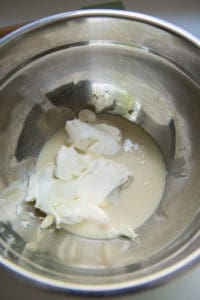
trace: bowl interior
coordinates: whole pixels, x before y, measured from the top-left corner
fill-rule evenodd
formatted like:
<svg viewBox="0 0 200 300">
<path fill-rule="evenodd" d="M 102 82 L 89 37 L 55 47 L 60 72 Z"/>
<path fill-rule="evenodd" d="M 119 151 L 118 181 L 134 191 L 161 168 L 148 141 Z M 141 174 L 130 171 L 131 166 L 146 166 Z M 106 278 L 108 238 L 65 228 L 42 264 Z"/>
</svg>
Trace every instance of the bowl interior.
<svg viewBox="0 0 200 300">
<path fill-rule="evenodd" d="M 39 276 L 56 285 L 86 287 L 90 290 L 92 284 L 99 289 L 129 282 L 134 286 L 146 277 L 175 264 L 197 248 L 197 238 L 200 222 L 199 214 L 200 198 L 199 180 L 200 176 L 199 160 L 200 156 L 200 108 L 198 78 L 200 72 L 198 47 L 171 32 L 144 21 L 126 17 L 90 16 L 62 17 L 30 27 L 3 44 L 0 49 L 0 139 L 1 143 L 0 154 L 0 253 L 3 258 L 33 278 Z M 39 229 L 40 217 L 29 205 L 22 204 L 29 172 L 33 170 L 40 149 L 56 130 L 64 125 L 66 120 L 74 117 L 81 109 L 89 106 L 98 113 L 103 112 L 120 115 L 124 118 L 141 126 L 156 140 L 163 154 L 168 173 L 165 192 L 161 204 L 152 218 L 138 229 L 139 241 L 135 244 L 126 239 L 102 240 L 90 240 L 74 236 L 62 230 L 43 231 Z"/>
</svg>

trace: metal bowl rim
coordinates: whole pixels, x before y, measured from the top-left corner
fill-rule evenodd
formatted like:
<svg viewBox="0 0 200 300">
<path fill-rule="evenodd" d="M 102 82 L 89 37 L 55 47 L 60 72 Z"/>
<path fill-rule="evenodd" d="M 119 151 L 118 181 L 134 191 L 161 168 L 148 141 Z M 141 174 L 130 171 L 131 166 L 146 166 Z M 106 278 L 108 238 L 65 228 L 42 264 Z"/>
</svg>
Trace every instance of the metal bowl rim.
<svg viewBox="0 0 200 300">
<path fill-rule="evenodd" d="M 180 272 L 184 269 L 188 269 L 200 261 L 200 249 L 198 248 L 183 259 L 173 265 L 138 280 L 134 280 L 120 283 L 104 285 L 97 285 L 69 284 L 65 284 L 60 282 L 43 276 L 37 275 L 18 266 L 4 258 L 0 257 L 0 265 L 20 276 L 25 279 L 29 280 L 31 284 L 36 284 L 41 288 L 58 290 L 70 293 L 83 294 L 107 295 L 118 294 L 139 290 L 159 285 Z M 110 17 L 130 20 L 148 24 L 161 29 L 182 38 L 191 43 L 198 48 L 200 48 L 200 39 L 188 32 L 170 23 L 155 17 L 135 12 L 106 9 L 89 9 L 87 10 L 80 10 L 62 13 L 42 18 L 23 26 L 0 39 L 0 48 L 5 46 L 21 36 L 46 25 L 49 24 L 64 20 L 69 20 L 74 18 L 87 17 Z"/>
<path fill-rule="evenodd" d="M 117 18 L 128 19 L 134 21 L 142 22 L 157 27 L 181 37 L 190 42 L 199 48 L 200 48 L 200 39 L 194 35 L 184 30 L 177 26 L 156 17 L 136 12 L 128 11 L 122 11 L 110 9 L 89 9 L 85 10 L 79 10 L 62 13 L 57 14 L 45 17 L 32 22 L 17 29 L 8 34 L 0 39 L 0 47 L 2 47 L 6 44 L 19 37 L 19 36 L 29 32 L 37 28 L 37 29 L 51 23 L 55 23 L 62 20 L 69 20 L 74 18 L 87 17 L 112 17 Z"/>
</svg>

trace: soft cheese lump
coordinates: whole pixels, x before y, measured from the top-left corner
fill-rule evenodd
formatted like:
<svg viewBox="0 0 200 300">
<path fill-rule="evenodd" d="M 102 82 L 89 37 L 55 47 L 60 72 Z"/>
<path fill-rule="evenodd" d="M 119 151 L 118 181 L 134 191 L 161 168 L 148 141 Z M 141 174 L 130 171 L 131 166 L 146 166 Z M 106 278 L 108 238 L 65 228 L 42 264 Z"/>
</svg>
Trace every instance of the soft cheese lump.
<svg viewBox="0 0 200 300">
<path fill-rule="evenodd" d="M 110 193 L 117 188 L 127 184 L 132 176 L 132 174 L 127 168 L 108 159 L 102 158 L 93 159 L 91 156 L 77 153 L 72 147 L 68 147 L 62 146 L 58 153 L 56 161 L 56 166 L 50 164 L 39 172 L 35 174 L 30 178 L 27 199 L 25 200 L 30 201 L 35 200 L 35 206 L 47 214 L 52 216 L 58 226 L 61 224 L 70 224 L 77 223 L 85 219 L 92 220 L 98 223 L 104 223 L 108 221 L 108 218 L 105 213 L 100 207 L 106 200 Z"/>
<path fill-rule="evenodd" d="M 126 167 L 102 156 L 110 156 L 115 154 L 121 150 L 121 134 L 119 129 L 109 125 L 104 124 L 94 125 L 88 124 L 78 119 L 66 122 L 66 129 L 69 136 L 68 142 L 71 146 L 62 145 L 59 150 L 56 156 L 55 163 L 52 162 L 35 174 L 30 177 L 28 191 L 26 198 L 26 202 L 35 201 L 35 207 L 48 214 L 43 222 L 42 227 L 48 227 L 55 221 L 58 228 L 64 224 L 72 224 L 79 223 L 83 220 L 92 221 L 96 223 L 107 223 L 109 219 L 102 207 L 112 198 L 112 194 L 119 193 L 119 189 L 129 184 L 133 176 L 132 172 Z M 81 149 L 82 153 L 77 152 Z"/>
<path fill-rule="evenodd" d="M 66 122 L 66 128 L 58 131 L 44 146 L 39 155 L 36 167 L 36 172 L 30 177 L 26 200 L 28 202 L 34 201 L 34 205 L 46 214 L 41 226 L 46 229 L 54 222 L 58 228 L 63 228 L 70 232 L 84 237 L 95 238 L 111 238 L 123 235 L 135 241 L 136 236 L 134 229 L 146 222 L 156 209 L 161 199 L 165 186 L 166 169 L 159 149 L 153 140 L 144 130 L 120 117 L 102 114 L 100 120 L 92 111 L 82 110 L 77 118 Z"/>
<path fill-rule="evenodd" d="M 66 122 L 66 129 L 69 135 L 69 137 L 72 143 L 77 149 L 82 150 L 95 155 L 101 155 L 110 156 L 114 155 L 119 152 L 122 148 L 120 143 L 121 137 L 120 131 L 112 126 L 108 126 L 104 125 L 104 128 L 99 127 L 99 125 L 96 126 L 92 124 L 88 124 L 78 119 Z"/>
</svg>

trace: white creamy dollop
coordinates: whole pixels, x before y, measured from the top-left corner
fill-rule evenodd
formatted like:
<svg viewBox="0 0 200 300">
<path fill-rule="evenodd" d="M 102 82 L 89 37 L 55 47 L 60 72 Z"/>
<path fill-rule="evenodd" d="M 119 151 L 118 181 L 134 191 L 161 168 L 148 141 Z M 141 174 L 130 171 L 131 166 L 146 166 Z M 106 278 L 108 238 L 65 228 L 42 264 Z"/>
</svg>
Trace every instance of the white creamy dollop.
<svg viewBox="0 0 200 300">
<path fill-rule="evenodd" d="M 104 124 L 104 129 L 100 128 L 100 125 L 96 125 L 85 123 L 78 119 L 74 119 L 66 122 L 66 129 L 69 135 L 71 141 L 75 148 L 96 155 L 101 155 L 110 156 L 114 155 L 120 151 L 121 151 L 122 147 L 120 142 L 121 138 L 121 134 L 116 127 L 109 125 Z M 111 133 L 112 130 L 112 135 Z"/>
<path fill-rule="evenodd" d="M 71 146 L 62 145 L 57 154 L 55 161 L 51 163 L 30 177 L 26 200 L 28 202 L 35 201 L 35 207 L 46 213 L 46 217 L 42 223 L 42 227 L 47 229 L 54 221 L 58 228 L 64 224 L 74 224 L 79 223 L 84 220 L 92 221 L 98 224 L 107 224 L 109 219 L 103 208 L 107 205 L 113 205 L 116 200 L 116 194 L 119 193 L 121 188 L 128 185 L 133 176 L 132 172 L 126 167 L 105 157 L 110 156 L 115 154 L 121 150 L 121 133 L 119 129 L 113 126 L 105 124 L 89 124 L 77 119 L 66 122 L 66 128 L 71 142 Z M 121 234 L 118 228 L 116 233 L 114 228 L 110 235 Z M 130 232 L 126 236 L 131 237 Z"/>
<path fill-rule="evenodd" d="M 56 160 L 55 171 L 55 177 L 56 177 L 63 180 L 72 180 L 77 177 L 79 177 L 84 173 L 88 171 L 93 162 L 93 160 L 91 156 L 86 154 L 80 154 L 75 150 L 73 146 L 69 147 L 64 146 L 63 144 L 58 152 Z"/>
<path fill-rule="evenodd" d="M 80 178 L 75 180 L 71 180 L 65 181 L 54 177 L 54 170 L 52 165 L 49 165 L 38 173 L 34 174 L 31 178 L 29 182 L 28 194 L 26 200 L 27 201 L 35 201 L 35 207 L 40 209 L 40 210 L 53 217 L 52 222 L 55 221 L 55 222 L 59 228 L 61 224 L 73 224 L 81 222 L 84 219 L 92 220 L 98 223 L 106 223 L 108 219 L 104 211 L 92 202 L 91 203 L 84 201 L 79 192 Z"/>
</svg>

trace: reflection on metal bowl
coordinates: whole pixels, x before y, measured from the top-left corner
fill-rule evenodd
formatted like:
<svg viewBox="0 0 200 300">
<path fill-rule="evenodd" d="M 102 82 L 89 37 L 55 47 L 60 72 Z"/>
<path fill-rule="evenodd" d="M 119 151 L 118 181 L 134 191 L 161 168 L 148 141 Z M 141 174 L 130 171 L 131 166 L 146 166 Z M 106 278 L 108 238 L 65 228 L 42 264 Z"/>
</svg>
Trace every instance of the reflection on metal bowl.
<svg viewBox="0 0 200 300">
<path fill-rule="evenodd" d="M 199 182 L 200 174 L 199 162 L 200 156 L 200 105 L 199 76 L 200 72 L 199 51 L 200 41 L 179 29 L 157 19 L 134 13 L 104 10 L 87 10 L 49 17 L 26 26 L 2 39 L 0 46 L 0 173 L 1 198 L 0 203 L 0 251 L 2 265 L 42 285 L 74 293 L 113 294 L 136 290 L 157 284 L 199 260 L 199 234 L 200 220 L 199 216 L 200 196 Z M 49 137 L 69 119 L 73 118 L 84 107 L 94 108 L 96 112 L 114 113 L 140 125 L 156 140 L 163 154 L 168 171 L 166 190 L 160 206 L 153 217 L 142 227 L 138 229 L 139 242 L 134 244 L 125 239 L 101 240 L 90 240 L 77 237 L 63 231 L 43 231 L 39 229 L 40 217 L 30 206 L 19 203 L 23 195 L 15 183 L 21 180 L 26 183 L 29 173 L 34 167 L 39 151 Z"/>
</svg>

